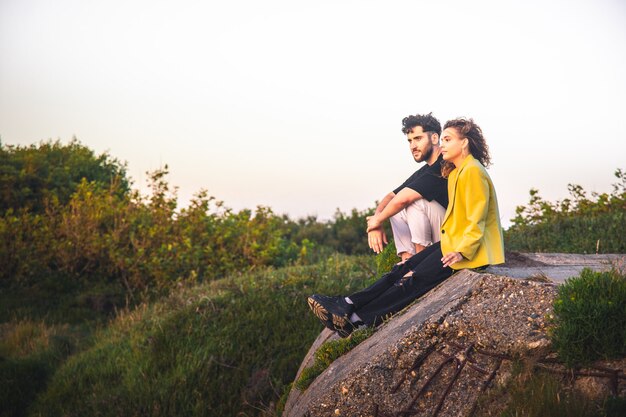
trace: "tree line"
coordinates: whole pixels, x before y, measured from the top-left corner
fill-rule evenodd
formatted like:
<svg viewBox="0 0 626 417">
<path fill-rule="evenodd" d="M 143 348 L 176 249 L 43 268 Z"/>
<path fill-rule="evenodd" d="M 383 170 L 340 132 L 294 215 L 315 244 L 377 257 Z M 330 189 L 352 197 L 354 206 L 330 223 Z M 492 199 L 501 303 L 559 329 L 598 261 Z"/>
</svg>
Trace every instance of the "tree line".
<svg viewBox="0 0 626 417">
<path fill-rule="evenodd" d="M 0 281 L 3 288 L 53 288 L 66 290 L 100 285 L 118 289 L 114 298 L 133 301 L 152 293 L 162 293 L 183 282 L 198 282 L 217 279 L 229 274 L 264 267 L 313 262 L 330 253 L 363 254 L 368 250 L 364 232 L 365 218 L 372 210 L 344 212 L 338 210 L 331 221 L 320 221 L 314 216 L 294 220 L 285 215 L 277 215 L 268 207 L 235 211 L 203 190 L 198 192 L 187 207 L 179 208 L 176 192 L 167 181 L 168 166 L 148 174 L 151 192 L 146 196 L 131 188 L 125 164 L 105 153 L 98 155 L 74 138 L 69 144 L 51 141 L 29 146 L 0 145 Z"/>
<path fill-rule="evenodd" d="M 335 252 L 352 255 L 370 253 L 364 231 L 365 219 L 374 209 L 344 213 L 338 210 L 332 220 L 320 221 L 314 216 L 296 219 L 276 214 L 268 206 L 234 211 L 204 190 L 198 191 L 187 207 L 179 208 L 176 192 L 167 181 L 168 166 L 147 174 L 151 192 L 146 196 L 133 189 L 124 164 L 107 153 L 98 155 L 74 138 L 67 145 L 54 140 L 28 146 L 0 145 L 0 289 L 21 289 L 49 300 L 50 294 L 80 292 L 87 288 L 94 292 L 106 293 L 105 300 L 90 301 L 98 308 L 127 305 L 153 294 L 163 294 L 178 285 L 212 280 L 258 268 L 313 263 Z M 518 207 L 512 226 L 505 233 L 505 245 L 508 250 L 589 253 L 626 252 L 626 241 L 622 238 L 626 225 L 626 173 L 618 169 L 615 174 L 618 179 L 611 193 L 587 193 L 578 185 L 569 185 L 571 197 L 554 203 L 543 200 L 536 189 L 531 190 L 529 204 Z"/>
</svg>

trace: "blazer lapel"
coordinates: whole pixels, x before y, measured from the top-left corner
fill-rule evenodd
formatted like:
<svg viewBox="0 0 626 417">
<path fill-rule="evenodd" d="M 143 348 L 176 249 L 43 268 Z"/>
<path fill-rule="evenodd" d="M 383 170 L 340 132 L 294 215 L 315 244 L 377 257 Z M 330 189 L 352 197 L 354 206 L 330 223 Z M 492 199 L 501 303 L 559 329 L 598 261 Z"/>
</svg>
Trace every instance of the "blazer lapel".
<svg viewBox="0 0 626 417">
<path fill-rule="evenodd" d="M 444 218 L 441 224 L 443 225 L 452 212 L 454 205 L 456 197 L 456 190 L 458 182 L 459 177 L 460 177 L 463 170 L 470 161 L 474 159 L 471 153 L 463 162 L 459 168 L 455 178 L 454 177 L 454 182 L 452 188 L 452 201 L 449 201 L 448 208 L 446 211 Z"/>
<path fill-rule="evenodd" d="M 446 221 L 452 212 L 454 205 L 456 197 L 456 189 L 460 172 L 460 170 L 455 177 L 454 182 L 452 186 L 452 199 L 453 200 L 449 201 L 448 208 L 446 211 L 444 218 L 441 224 L 445 224 Z"/>
</svg>

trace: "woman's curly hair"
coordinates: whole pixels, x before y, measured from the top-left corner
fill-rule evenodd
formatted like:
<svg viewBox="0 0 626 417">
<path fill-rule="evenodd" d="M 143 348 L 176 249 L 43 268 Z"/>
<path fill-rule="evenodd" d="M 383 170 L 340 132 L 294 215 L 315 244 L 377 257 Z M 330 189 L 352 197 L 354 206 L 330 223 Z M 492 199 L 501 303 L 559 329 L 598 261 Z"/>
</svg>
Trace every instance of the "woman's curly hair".
<svg viewBox="0 0 626 417">
<path fill-rule="evenodd" d="M 491 165 L 491 158 L 489 152 L 489 148 L 484 138 L 481 128 L 470 118 L 469 119 L 463 118 L 457 118 L 446 122 L 444 126 L 444 130 L 448 128 L 455 128 L 463 138 L 467 138 L 469 143 L 469 150 L 473 157 L 479 160 L 484 167 Z"/>
</svg>

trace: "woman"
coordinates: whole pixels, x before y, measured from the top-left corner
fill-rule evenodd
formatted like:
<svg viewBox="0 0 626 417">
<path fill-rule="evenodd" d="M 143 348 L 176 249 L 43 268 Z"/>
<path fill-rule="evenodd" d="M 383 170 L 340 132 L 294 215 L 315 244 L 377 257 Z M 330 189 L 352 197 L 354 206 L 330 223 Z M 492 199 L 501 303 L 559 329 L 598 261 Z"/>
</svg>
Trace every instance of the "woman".
<svg viewBox="0 0 626 417">
<path fill-rule="evenodd" d="M 308 298 L 308 303 L 313 312 L 327 327 L 345 337 L 355 328 L 363 324 L 373 326 L 380 324 L 386 318 L 399 311 L 446 279 L 456 270 L 467 268 L 479 268 L 504 262 L 504 248 L 495 190 L 491 180 L 485 169 L 490 163 L 488 148 L 480 128 L 473 120 L 462 118 L 448 121 L 445 125 L 441 141 L 442 154 L 444 161 L 443 174 L 448 177 L 448 189 L 449 203 L 441 228 L 441 240 L 399 264 L 368 288 L 347 297 L 341 296 L 331 297 L 320 295 L 313 295 Z"/>
</svg>

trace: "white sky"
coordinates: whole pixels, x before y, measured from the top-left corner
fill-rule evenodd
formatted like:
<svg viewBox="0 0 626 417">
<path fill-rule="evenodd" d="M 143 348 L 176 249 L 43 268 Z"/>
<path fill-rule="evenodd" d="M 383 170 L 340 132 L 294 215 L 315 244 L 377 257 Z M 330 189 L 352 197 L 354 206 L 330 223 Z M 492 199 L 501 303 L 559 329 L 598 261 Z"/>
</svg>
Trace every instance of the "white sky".
<svg viewBox="0 0 626 417">
<path fill-rule="evenodd" d="M 495 163 L 489 170 L 497 190 L 503 224 L 508 225 L 517 205 L 526 204 L 530 187 L 539 188 L 542 197 L 552 200 L 567 197 L 567 183 L 576 183 L 591 191 L 610 192 L 615 168 L 626 168 L 626 2 L 618 0 L 516 1 L 391 1 L 278 1 L 0 0 L 0 136 L 4 144 L 28 144 L 52 138 L 68 142 L 74 134 L 86 146 L 128 162 L 129 174 L 143 190 L 147 171 L 169 164 L 171 184 L 179 186 L 181 204 L 202 188 L 235 209 L 266 205 L 295 218 L 310 214 L 329 219 L 337 207 L 345 211 L 370 207 L 417 169 L 400 130 L 403 116 L 432 111 L 442 122 L 457 116 L 473 117 L 484 130 Z"/>
</svg>

